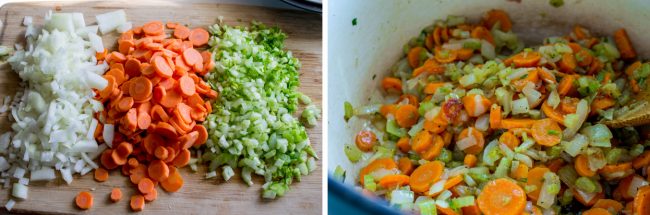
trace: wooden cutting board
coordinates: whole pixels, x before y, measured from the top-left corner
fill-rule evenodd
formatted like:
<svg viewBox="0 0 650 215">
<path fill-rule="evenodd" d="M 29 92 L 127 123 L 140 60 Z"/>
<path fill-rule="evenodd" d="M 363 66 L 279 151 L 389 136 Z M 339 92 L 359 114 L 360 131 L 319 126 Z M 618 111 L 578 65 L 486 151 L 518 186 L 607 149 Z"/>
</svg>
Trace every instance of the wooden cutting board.
<svg viewBox="0 0 650 215">
<path fill-rule="evenodd" d="M 172 21 L 196 27 L 206 27 L 216 22 L 220 15 L 227 25 L 248 25 L 252 19 L 270 25 L 277 25 L 287 34 L 286 47 L 302 62 L 300 91 L 311 97 L 316 104 L 321 108 L 322 94 L 322 24 L 320 15 L 296 11 L 247 6 L 210 3 L 158 2 L 131 0 L 82 3 L 16 3 L 8 4 L 0 8 L 0 18 L 4 24 L 0 32 L 0 41 L 2 45 L 12 46 L 16 43 L 21 43 L 24 37 L 25 27 L 21 24 L 24 16 L 33 16 L 35 23 L 42 24 L 44 14 L 49 10 L 65 12 L 83 12 L 87 24 L 95 24 L 95 15 L 123 8 L 127 14 L 128 20 L 139 26 L 150 20 Z M 261 186 L 264 182 L 262 177 L 255 177 L 255 184 L 249 187 L 242 182 L 237 171 L 235 176 L 228 182 L 224 182 L 220 175 L 217 179 L 204 180 L 205 168 L 201 168 L 194 174 L 187 168 L 181 169 L 185 182 L 184 187 L 177 193 L 167 193 L 158 187 L 158 199 L 146 204 L 143 213 L 148 214 L 320 214 L 322 209 L 322 163 L 319 159 L 317 169 L 311 174 L 302 178 L 302 182 L 295 182 L 286 196 L 272 201 L 262 200 L 261 195 Z M 129 212 L 128 200 L 135 190 L 127 178 L 117 171 L 112 171 L 108 181 L 100 183 L 94 181 L 92 174 L 81 176 L 76 175 L 72 184 L 68 185 L 62 180 L 44 183 L 33 183 L 29 185 L 29 199 L 17 203 L 11 213 L 33 213 L 56 214 L 84 213 L 97 214 L 123 214 Z M 12 95 L 19 90 L 19 77 L 6 65 L 1 65 L 0 70 L 0 96 Z M 86 211 L 79 210 L 74 205 L 74 198 L 78 192 L 92 190 L 94 197 L 94 207 Z M 322 158 L 322 126 L 320 121 L 318 126 L 308 130 L 312 145 Z M 110 189 L 120 186 L 125 196 L 120 202 L 112 203 L 109 199 Z M 7 213 L 3 206 L 10 194 L 10 190 L 0 188 L 0 213 Z M 9 130 L 8 113 L 0 114 L 0 133 Z M 115 48 L 117 33 L 103 36 L 104 45 Z"/>
</svg>

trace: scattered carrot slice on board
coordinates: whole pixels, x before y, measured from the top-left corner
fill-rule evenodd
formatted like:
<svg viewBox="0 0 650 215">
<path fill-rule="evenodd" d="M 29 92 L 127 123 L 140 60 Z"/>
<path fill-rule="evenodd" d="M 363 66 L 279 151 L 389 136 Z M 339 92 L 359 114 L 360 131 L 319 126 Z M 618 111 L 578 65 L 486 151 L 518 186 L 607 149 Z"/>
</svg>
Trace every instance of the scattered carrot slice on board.
<svg viewBox="0 0 650 215">
<path fill-rule="evenodd" d="M 121 189 L 119 188 L 113 188 L 110 195 L 110 199 L 114 202 L 116 202 L 120 200 L 121 200 L 123 194 L 122 193 Z"/>
<path fill-rule="evenodd" d="M 145 201 L 144 196 L 137 194 L 132 196 L 131 197 L 130 202 L 130 206 L 133 211 L 141 211 L 143 210 L 145 205 Z"/>
<path fill-rule="evenodd" d="M 93 197 L 91 193 L 86 191 L 82 191 L 78 193 L 75 199 L 75 202 L 78 208 L 79 207 L 81 209 L 85 209 L 83 210 L 90 209 L 93 205 Z"/>
<path fill-rule="evenodd" d="M 184 181 L 182 177 L 178 171 L 174 167 L 172 172 L 171 169 L 169 175 L 166 180 L 162 181 L 161 180 L 161 185 L 165 191 L 169 192 L 175 192 L 182 188 Z"/>
</svg>

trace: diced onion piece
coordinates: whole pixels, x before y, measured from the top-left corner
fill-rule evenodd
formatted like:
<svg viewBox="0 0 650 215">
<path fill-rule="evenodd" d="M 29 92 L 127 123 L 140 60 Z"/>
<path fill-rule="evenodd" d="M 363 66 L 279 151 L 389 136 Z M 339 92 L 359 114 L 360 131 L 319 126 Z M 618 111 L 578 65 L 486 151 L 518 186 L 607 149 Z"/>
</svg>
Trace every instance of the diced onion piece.
<svg viewBox="0 0 650 215">
<path fill-rule="evenodd" d="M 103 139 L 104 139 L 106 144 L 111 148 L 112 148 L 112 144 L 113 142 L 115 129 L 113 124 L 105 124 L 103 128 Z"/>
<path fill-rule="evenodd" d="M 31 16 L 25 16 L 23 20 L 23 24 L 24 26 L 28 26 L 32 24 L 33 20 L 33 17 Z"/>
<path fill-rule="evenodd" d="M 558 93 L 556 89 L 553 89 L 550 94 L 547 100 L 547 104 L 553 108 L 554 110 L 560 104 L 561 100 Z"/>
<path fill-rule="evenodd" d="M 632 179 L 629 187 L 626 192 L 630 196 L 636 196 L 638 189 L 644 186 L 645 186 L 649 185 L 648 181 L 637 175 L 635 175 Z"/>
<path fill-rule="evenodd" d="M 485 40 L 481 40 L 481 55 L 486 58 L 489 59 L 493 59 L 496 57 L 496 53 L 495 48 L 492 44 Z"/>
<path fill-rule="evenodd" d="M 428 192 L 429 195 L 432 195 L 440 192 L 444 190 L 444 185 L 446 182 L 447 181 L 443 179 L 438 181 L 431 186 Z"/>
<path fill-rule="evenodd" d="M 53 169 L 48 167 L 43 167 L 42 169 L 34 171 L 31 172 L 30 176 L 30 180 L 32 181 L 51 180 L 55 179 L 56 177 L 55 173 Z"/>
<path fill-rule="evenodd" d="M 28 187 L 22 184 L 18 183 L 13 183 L 12 190 L 12 196 L 13 196 L 19 199 L 27 199 L 28 193 Z"/>
<path fill-rule="evenodd" d="M 51 15 L 50 20 L 47 20 L 45 27 L 48 31 L 54 31 L 55 29 L 60 31 L 75 32 L 75 27 L 73 21 L 72 14 L 68 13 L 55 13 Z"/>
<path fill-rule="evenodd" d="M 91 46 L 95 51 L 96 52 L 103 52 L 104 48 L 103 42 L 101 38 L 97 34 L 88 32 L 87 35 L 91 44 Z"/>
<path fill-rule="evenodd" d="M 548 172 L 544 174 L 544 182 L 541 188 L 539 199 L 538 199 L 536 204 L 544 208 L 550 208 L 554 204 L 556 195 L 560 190 L 560 179 L 554 172 Z"/>
<path fill-rule="evenodd" d="M 130 22 L 127 22 L 123 23 L 116 28 L 118 29 L 116 29 L 118 33 L 122 33 L 127 31 L 131 29 L 132 27 L 132 23 Z"/>
<path fill-rule="evenodd" d="M 586 99 L 581 99 L 577 106 L 576 114 L 577 118 L 572 120 L 575 120 L 575 122 L 571 122 L 567 123 L 567 119 L 565 116 L 565 124 L 567 127 L 563 132 L 563 137 L 566 138 L 571 138 L 575 135 L 582 125 L 588 116 L 590 110 L 589 103 Z"/>
<path fill-rule="evenodd" d="M 529 82 L 528 82 L 522 90 L 523 94 L 525 95 L 528 102 L 529 106 L 536 106 L 537 103 L 538 105 L 542 98 L 542 94 L 539 91 L 535 90 L 535 86 L 533 83 Z"/>
<path fill-rule="evenodd" d="M 11 211 L 16 202 L 12 199 L 9 199 L 5 205 L 5 208 L 8 210 L 6 211 Z"/>
<path fill-rule="evenodd" d="M 106 13 L 97 15 L 96 18 L 101 33 L 104 34 L 108 33 L 116 29 L 121 25 L 127 22 L 127 19 L 126 14 L 124 10 L 117 10 L 110 12 Z"/>
<path fill-rule="evenodd" d="M 70 168 L 63 168 L 65 169 L 61 169 L 60 172 L 62 177 L 67 184 L 69 184 L 71 183 L 73 179 L 72 177 L 72 173 Z"/>
<path fill-rule="evenodd" d="M 101 90 L 106 88 L 108 84 L 108 82 L 106 79 L 99 75 L 94 73 L 85 73 L 86 75 L 86 82 L 90 88 Z"/>
<path fill-rule="evenodd" d="M 475 128 L 479 130 L 484 132 L 488 130 L 489 126 L 489 114 L 485 114 L 478 117 L 475 123 Z"/>
<path fill-rule="evenodd" d="M 76 29 L 80 29 L 85 27 L 86 26 L 83 14 L 78 12 L 76 13 L 71 13 L 72 17 L 72 21 L 75 28 Z"/>
<path fill-rule="evenodd" d="M 521 114 L 528 113 L 530 109 L 529 103 L 527 98 L 519 98 L 521 99 L 514 100 L 512 103 L 512 113 L 515 114 Z"/>
<path fill-rule="evenodd" d="M 477 142 L 476 138 L 471 135 L 468 135 L 468 137 L 466 137 L 457 142 L 456 144 L 459 150 L 463 150 L 468 148 L 477 144 Z M 468 128 L 471 129 L 473 128 Z"/>
</svg>

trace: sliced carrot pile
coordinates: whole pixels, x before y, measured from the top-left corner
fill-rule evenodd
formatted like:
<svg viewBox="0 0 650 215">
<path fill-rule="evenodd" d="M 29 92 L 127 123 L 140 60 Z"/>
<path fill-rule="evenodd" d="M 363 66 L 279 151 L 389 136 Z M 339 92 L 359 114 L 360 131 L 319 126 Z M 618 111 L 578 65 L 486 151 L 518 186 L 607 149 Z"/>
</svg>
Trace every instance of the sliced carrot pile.
<svg viewBox="0 0 650 215">
<path fill-rule="evenodd" d="M 152 21 L 123 33 L 117 41 L 118 51 L 106 53 L 104 59 L 110 68 L 104 75 L 109 83 L 107 88 L 97 93 L 97 99 L 105 104 L 105 110 L 97 115 L 102 127 L 106 124 L 114 124 L 116 129 L 113 142 L 108 144 L 112 147 L 104 151 L 99 159 L 104 168 L 110 170 L 120 167 L 124 175 L 129 177 L 141 195 L 131 197 L 131 208 L 136 211 L 143 209 L 145 199 L 150 202 L 157 198 L 156 186 L 162 184 L 166 191 L 171 192 L 179 191 L 183 184 L 182 176 L 176 171 L 170 171 L 188 165 L 191 157 L 189 148 L 202 145 L 207 141 L 208 135 L 207 129 L 201 124 L 212 109 L 207 99 L 217 98 L 217 93 L 202 79 L 214 66 L 211 52 L 196 50 L 208 43 L 209 33 L 203 28 L 190 29 L 177 23 L 167 23 L 167 27 L 173 29 L 172 38 L 161 21 Z M 95 180 L 104 181 L 109 177 L 105 169 L 101 168 L 95 171 Z M 96 137 L 103 137 L 100 130 Z"/>
</svg>

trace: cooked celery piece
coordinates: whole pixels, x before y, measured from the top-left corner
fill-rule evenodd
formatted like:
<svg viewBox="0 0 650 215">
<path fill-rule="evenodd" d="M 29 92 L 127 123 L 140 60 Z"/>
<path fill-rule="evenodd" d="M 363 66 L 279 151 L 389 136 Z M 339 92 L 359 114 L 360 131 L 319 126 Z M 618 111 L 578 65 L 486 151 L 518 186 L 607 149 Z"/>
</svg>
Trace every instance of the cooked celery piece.
<svg viewBox="0 0 650 215">
<path fill-rule="evenodd" d="M 428 200 L 430 201 L 426 201 L 418 202 L 417 205 L 419 209 L 420 213 L 420 215 L 437 215 L 437 210 L 436 205 L 434 200 Z"/>
<path fill-rule="evenodd" d="M 616 164 L 624 153 L 624 150 L 620 148 L 613 148 L 607 152 L 606 155 L 606 160 L 608 164 Z"/>
<path fill-rule="evenodd" d="M 576 189 L 577 188 L 588 193 L 593 193 L 597 191 L 598 187 L 594 181 L 587 177 L 579 177 L 575 182 Z"/>
<path fill-rule="evenodd" d="M 475 200 L 474 196 L 462 196 L 464 197 L 460 197 L 451 199 L 450 206 L 453 209 L 459 209 L 463 207 L 470 206 L 475 204 Z"/>
<path fill-rule="evenodd" d="M 346 171 L 339 165 L 337 165 L 333 174 L 334 179 L 340 182 L 344 182 L 346 174 Z"/>
<path fill-rule="evenodd" d="M 358 162 L 362 157 L 363 152 L 354 145 L 348 144 L 346 144 L 344 148 L 344 151 L 349 160 L 354 163 Z"/>
<path fill-rule="evenodd" d="M 364 176 L 364 183 L 363 187 L 368 190 L 371 191 L 375 191 L 377 187 L 377 183 L 376 185 L 375 180 L 370 174 L 368 174 Z"/>
<path fill-rule="evenodd" d="M 206 124 L 209 130 L 210 140 L 206 145 L 203 156 L 203 160 L 210 163 L 209 171 L 214 171 L 220 166 L 226 165 L 242 168 L 242 176 L 247 184 L 252 185 L 251 174 L 264 176 L 266 183 L 263 187 L 263 198 L 272 198 L 284 196 L 294 178 L 300 181 L 300 176 L 308 173 L 311 168 L 313 172 L 315 162 L 309 160 L 317 156 L 310 143 L 305 128 L 294 115 L 298 108 L 298 102 L 309 104 L 311 99 L 298 92 L 300 62 L 288 51 L 284 51 L 284 40 L 287 36 L 276 27 L 270 28 L 255 22 L 249 27 L 234 27 L 216 24 L 210 27 L 210 51 L 214 53 L 215 69 L 205 77 L 211 87 L 219 90 L 219 97 L 213 103 L 213 112 L 207 117 Z M 301 119 L 308 126 L 315 126 L 321 112 L 315 105 L 310 105 L 302 112 Z"/>
<path fill-rule="evenodd" d="M 640 155 L 644 152 L 644 146 L 640 144 L 634 144 L 630 149 L 629 153 L 631 157 L 636 157 Z"/>
<path fill-rule="evenodd" d="M 536 203 L 540 207 L 548 209 L 554 204 L 556 195 L 560 192 L 560 178 L 555 173 L 551 172 L 546 172 L 544 175 L 544 182 L 541 189 L 539 197 Z"/>
</svg>

